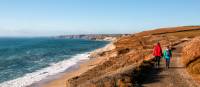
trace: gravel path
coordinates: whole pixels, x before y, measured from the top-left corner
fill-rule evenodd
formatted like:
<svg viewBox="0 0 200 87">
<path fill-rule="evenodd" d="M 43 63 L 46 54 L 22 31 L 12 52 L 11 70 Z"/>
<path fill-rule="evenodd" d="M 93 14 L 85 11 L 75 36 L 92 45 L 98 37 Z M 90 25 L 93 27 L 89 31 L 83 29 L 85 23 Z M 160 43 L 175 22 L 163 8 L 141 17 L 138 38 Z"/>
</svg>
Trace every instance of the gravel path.
<svg viewBox="0 0 200 87">
<path fill-rule="evenodd" d="M 168 69 L 165 68 L 165 63 L 164 59 L 162 59 L 161 64 L 162 65 L 158 68 L 153 69 L 152 71 L 148 73 L 149 74 L 144 76 L 148 76 L 143 78 L 146 79 L 142 82 L 140 83 L 142 84 L 137 87 L 200 87 L 200 84 L 196 83 L 188 74 L 183 66 L 181 65 L 180 60 L 180 53 L 181 49 L 184 44 L 180 44 L 174 47 L 176 49 L 173 52 L 173 57 L 171 61 L 170 68 Z"/>
</svg>

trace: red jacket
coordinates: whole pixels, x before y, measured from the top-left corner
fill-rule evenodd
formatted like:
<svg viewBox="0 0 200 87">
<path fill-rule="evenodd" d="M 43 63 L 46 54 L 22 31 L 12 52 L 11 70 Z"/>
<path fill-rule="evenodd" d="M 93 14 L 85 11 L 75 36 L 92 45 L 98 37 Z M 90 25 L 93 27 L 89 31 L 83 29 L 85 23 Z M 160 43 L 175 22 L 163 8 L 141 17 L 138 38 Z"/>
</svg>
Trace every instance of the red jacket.
<svg viewBox="0 0 200 87">
<path fill-rule="evenodd" d="M 162 57 L 162 50 L 160 44 L 158 44 L 154 47 L 153 52 L 154 57 L 155 56 L 159 56 Z"/>
</svg>

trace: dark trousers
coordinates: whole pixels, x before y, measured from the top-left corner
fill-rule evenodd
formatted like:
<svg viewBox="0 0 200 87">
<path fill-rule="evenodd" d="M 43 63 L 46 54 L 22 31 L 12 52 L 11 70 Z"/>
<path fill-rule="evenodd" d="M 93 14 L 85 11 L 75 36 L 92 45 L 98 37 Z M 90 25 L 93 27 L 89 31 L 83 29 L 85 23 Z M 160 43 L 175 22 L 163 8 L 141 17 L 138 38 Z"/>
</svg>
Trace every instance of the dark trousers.
<svg viewBox="0 0 200 87">
<path fill-rule="evenodd" d="M 159 67 L 160 65 L 160 61 L 161 57 L 159 56 L 155 56 L 155 58 L 156 66 Z"/>
<path fill-rule="evenodd" d="M 166 59 L 166 67 L 169 68 L 170 60 L 171 59 Z"/>
</svg>

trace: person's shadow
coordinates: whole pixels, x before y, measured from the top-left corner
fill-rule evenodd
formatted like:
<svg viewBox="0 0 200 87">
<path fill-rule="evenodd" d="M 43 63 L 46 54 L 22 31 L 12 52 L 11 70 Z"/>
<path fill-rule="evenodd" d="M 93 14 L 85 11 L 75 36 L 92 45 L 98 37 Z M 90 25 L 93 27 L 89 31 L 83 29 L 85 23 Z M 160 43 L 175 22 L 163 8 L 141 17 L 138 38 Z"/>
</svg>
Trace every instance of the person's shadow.
<svg viewBox="0 0 200 87">
<path fill-rule="evenodd" d="M 150 83 L 159 82 L 161 78 L 164 78 L 168 76 L 164 75 L 159 75 L 160 72 L 163 71 L 163 68 L 155 68 L 153 67 L 152 69 L 144 71 L 141 72 L 140 76 L 139 76 L 136 78 L 137 80 L 135 83 L 134 87 L 145 87 L 142 85 Z"/>
</svg>

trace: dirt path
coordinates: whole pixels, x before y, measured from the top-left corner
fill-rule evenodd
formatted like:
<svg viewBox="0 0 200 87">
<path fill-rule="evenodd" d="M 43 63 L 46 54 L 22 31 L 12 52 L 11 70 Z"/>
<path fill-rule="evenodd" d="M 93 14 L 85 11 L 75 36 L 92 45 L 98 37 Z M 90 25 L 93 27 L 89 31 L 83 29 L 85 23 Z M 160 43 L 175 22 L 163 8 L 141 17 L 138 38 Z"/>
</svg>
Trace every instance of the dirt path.
<svg viewBox="0 0 200 87">
<path fill-rule="evenodd" d="M 184 44 L 183 43 L 178 45 L 177 44 L 174 48 L 176 49 L 173 52 L 174 54 L 172 59 L 171 62 L 170 68 L 168 69 L 165 68 L 165 63 L 164 59 L 162 59 L 160 68 L 154 68 L 150 73 L 149 71 L 148 75 L 144 75 L 147 77 L 144 77 L 145 80 L 139 83 L 141 83 L 141 84 L 137 86 L 140 87 L 200 87 L 200 85 L 195 82 L 187 73 L 185 69 L 181 64 L 179 60 L 180 60 L 180 53 L 181 49 Z"/>
</svg>

